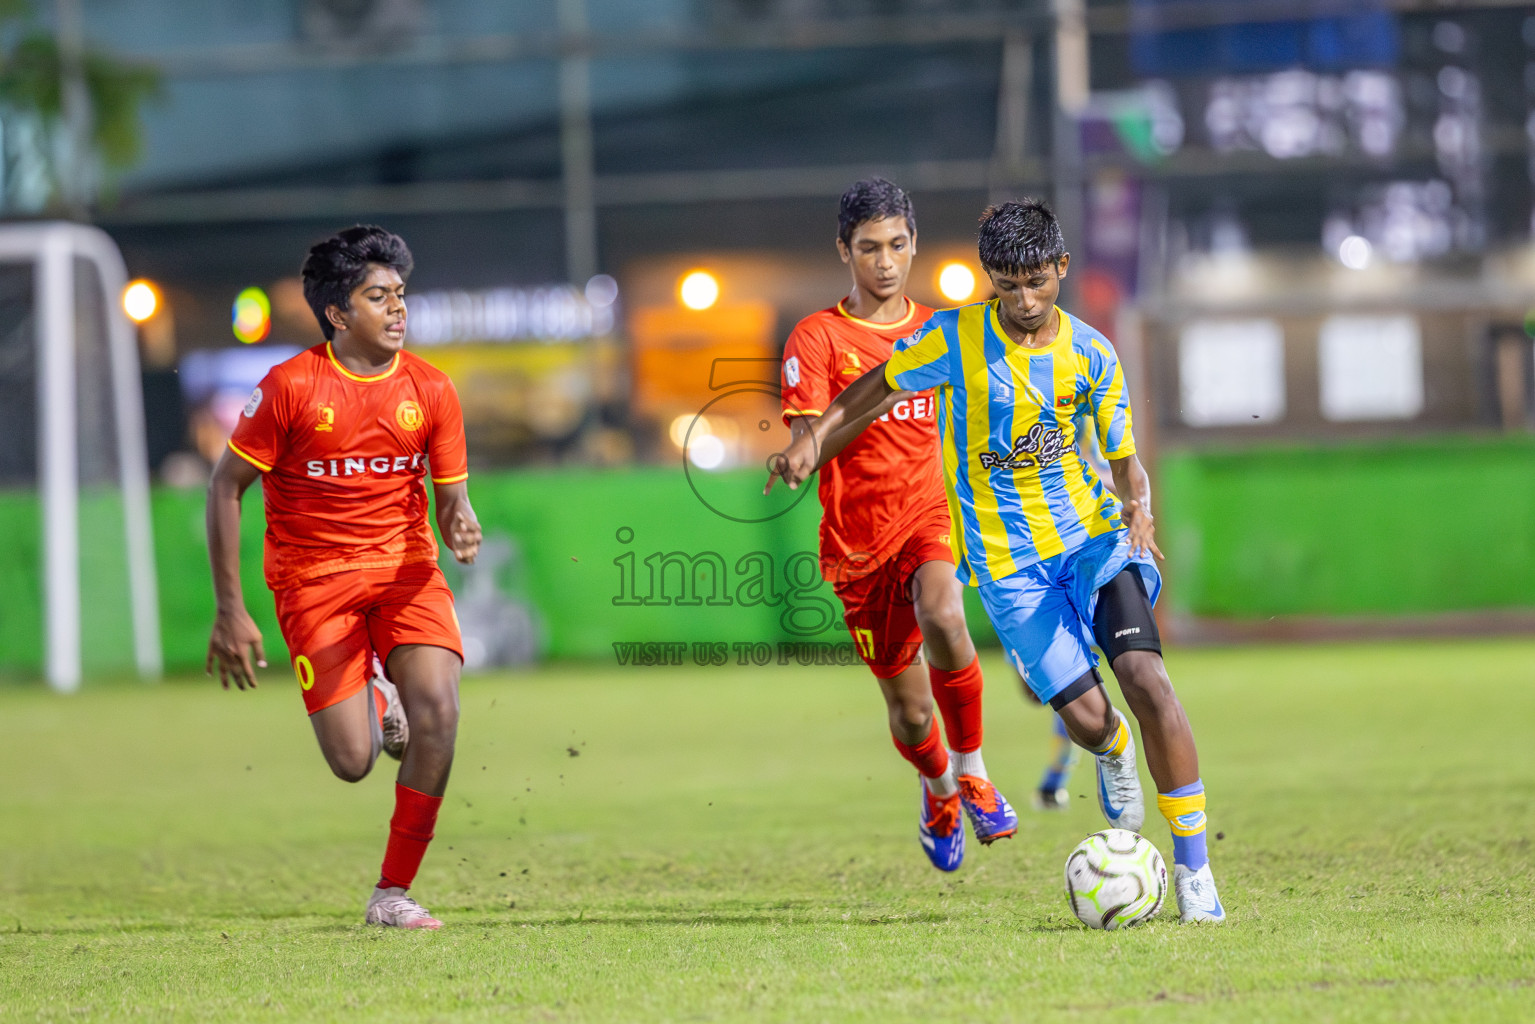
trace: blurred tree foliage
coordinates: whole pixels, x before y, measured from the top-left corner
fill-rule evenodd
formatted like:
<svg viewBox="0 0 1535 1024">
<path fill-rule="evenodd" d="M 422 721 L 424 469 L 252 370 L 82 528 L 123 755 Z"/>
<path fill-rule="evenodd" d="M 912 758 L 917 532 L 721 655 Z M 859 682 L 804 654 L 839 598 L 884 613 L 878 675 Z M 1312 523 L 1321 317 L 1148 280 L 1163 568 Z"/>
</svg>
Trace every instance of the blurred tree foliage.
<svg viewBox="0 0 1535 1024">
<path fill-rule="evenodd" d="M 0 0 L 0 209 L 13 213 L 55 212 L 60 206 L 63 162 L 72 158 L 65 119 L 62 57 L 57 37 L 47 28 L 36 23 L 31 0 Z M 81 69 L 89 99 L 90 131 L 87 175 L 93 195 L 110 186 L 111 176 L 132 166 L 142 155 L 144 140 L 142 113 L 145 104 L 162 96 L 160 75 L 153 67 L 129 63 L 87 45 L 81 57 Z"/>
</svg>

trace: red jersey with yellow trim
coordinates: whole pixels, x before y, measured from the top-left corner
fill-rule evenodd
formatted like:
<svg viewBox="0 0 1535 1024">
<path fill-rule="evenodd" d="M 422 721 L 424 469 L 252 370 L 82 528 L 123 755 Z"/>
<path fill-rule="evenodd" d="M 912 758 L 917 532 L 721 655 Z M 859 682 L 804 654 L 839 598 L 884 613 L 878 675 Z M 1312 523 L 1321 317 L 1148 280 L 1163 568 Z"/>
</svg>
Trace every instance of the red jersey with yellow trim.
<svg viewBox="0 0 1535 1024">
<path fill-rule="evenodd" d="M 819 497 L 824 510 L 820 530 L 820 558 L 823 577 L 836 581 L 839 565 L 861 571 L 874 568 L 901 549 L 912 529 L 948 514 L 940 464 L 934 394 L 930 389 L 901 402 L 870 425 L 832 461 L 820 469 Z M 907 315 L 888 325 L 856 318 L 847 313 L 842 303 L 810 315 L 798 323 L 786 342 L 782 372 L 782 406 L 785 423 L 799 415 L 819 416 L 842 391 L 864 373 L 891 358 L 894 342 L 915 333 L 934 311 L 907 298 Z"/>
<path fill-rule="evenodd" d="M 267 527 L 264 564 L 267 583 L 274 590 L 347 569 L 393 567 L 437 560 L 438 547 L 428 520 L 427 475 L 437 484 L 457 483 L 468 478 L 462 411 L 449 376 L 409 352 L 399 352 L 387 371 L 367 378 L 345 370 L 326 342 L 273 367 L 252 394 L 228 443 L 231 449 L 262 472 Z"/>
</svg>

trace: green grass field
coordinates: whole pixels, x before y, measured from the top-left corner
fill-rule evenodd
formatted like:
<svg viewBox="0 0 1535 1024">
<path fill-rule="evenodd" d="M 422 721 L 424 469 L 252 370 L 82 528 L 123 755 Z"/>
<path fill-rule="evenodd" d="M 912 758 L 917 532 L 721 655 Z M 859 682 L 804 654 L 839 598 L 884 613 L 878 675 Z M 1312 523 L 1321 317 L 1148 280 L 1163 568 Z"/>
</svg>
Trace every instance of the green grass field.
<svg viewBox="0 0 1535 1024">
<path fill-rule="evenodd" d="M 1099 1018 L 1180 1021 L 1528 1020 L 1535 1015 L 1535 743 L 1535 642 L 1460 643 L 1177 651 L 1169 661 L 1201 741 L 1216 870 L 1231 919 L 1224 928 L 1180 928 L 1173 913 L 1126 933 L 1089 933 L 1072 919 L 1060 883 L 1065 853 L 1101 822 L 1089 798 L 1049 818 L 1025 810 L 1021 834 L 988 850 L 972 844 L 964 869 L 949 877 L 928 868 L 915 839 L 916 781 L 889 745 L 876 688 L 861 669 L 551 668 L 468 681 L 455 780 L 415 893 L 447 923 L 440 934 L 389 934 L 360 924 L 391 813 L 391 765 L 351 787 L 326 772 L 287 673 L 270 669 L 255 694 L 225 693 L 204 680 L 98 686 L 70 699 L 11 685 L 0 693 L 0 1018 L 34 1020 L 524 1020 L 1041 1021 Z M 1047 747 L 1045 715 L 1022 704 L 1010 674 L 990 658 L 987 755 L 993 778 L 1023 806 Z M 1170 855 L 1165 828 L 1149 820 L 1147 832 Z"/>
</svg>

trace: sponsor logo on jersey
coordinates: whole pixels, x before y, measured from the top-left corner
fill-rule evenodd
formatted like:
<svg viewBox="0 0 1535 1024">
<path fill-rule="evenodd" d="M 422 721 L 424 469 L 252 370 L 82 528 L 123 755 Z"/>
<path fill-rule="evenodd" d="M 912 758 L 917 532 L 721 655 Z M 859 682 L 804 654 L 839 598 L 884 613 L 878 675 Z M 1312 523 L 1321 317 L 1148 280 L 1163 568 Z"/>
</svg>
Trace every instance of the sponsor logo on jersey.
<svg viewBox="0 0 1535 1024">
<path fill-rule="evenodd" d="M 784 362 L 784 374 L 787 384 L 791 387 L 797 387 L 801 379 L 801 370 L 799 361 L 797 356 L 792 356 Z"/>
<path fill-rule="evenodd" d="M 1016 439 L 1010 451 L 1003 456 L 990 451 L 979 454 L 979 463 L 983 469 L 1017 469 L 1048 466 L 1060 460 L 1065 452 L 1064 434 L 1059 428 L 1047 428 L 1037 422 L 1022 436 Z"/>
<path fill-rule="evenodd" d="M 400 427 L 407 431 L 416 431 L 423 425 L 424 419 L 420 408 L 415 401 L 407 399 L 401 402 L 397 407 L 395 415 L 396 420 Z"/>
<path fill-rule="evenodd" d="M 321 404 L 318 409 L 316 431 L 323 432 L 332 432 L 335 420 L 335 413 L 333 407 L 327 404 Z"/>
<path fill-rule="evenodd" d="M 242 411 L 246 418 L 252 418 L 260 405 L 264 397 L 262 389 L 259 386 L 254 389 Z"/>
<path fill-rule="evenodd" d="M 398 473 L 412 473 L 420 468 L 425 453 L 418 452 L 408 456 L 349 457 L 307 460 L 306 465 L 306 475 L 313 478 L 328 477 L 348 477 L 356 475 L 384 475 Z"/>
<path fill-rule="evenodd" d="M 934 416 L 935 399 L 930 396 L 919 396 L 912 399 L 899 401 L 887 412 L 878 418 L 880 422 L 888 422 L 892 420 L 902 421 L 920 419 L 930 419 Z"/>
</svg>

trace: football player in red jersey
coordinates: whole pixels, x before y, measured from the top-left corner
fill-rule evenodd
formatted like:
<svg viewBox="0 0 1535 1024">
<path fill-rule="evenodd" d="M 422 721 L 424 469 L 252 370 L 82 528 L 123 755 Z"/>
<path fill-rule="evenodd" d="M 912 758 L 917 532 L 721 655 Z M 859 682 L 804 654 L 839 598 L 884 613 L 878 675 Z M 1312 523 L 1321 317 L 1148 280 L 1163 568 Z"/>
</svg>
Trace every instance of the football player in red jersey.
<svg viewBox="0 0 1535 1024">
<path fill-rule="evenodd" d="M 261 634 L 245 608 L 239 573 L 239 526 L 242 493 L 261 475 L 266 516 L 265 574 L 309 717 L 327 764 L 341 780 L 358 781 L 369 773 L 381 749 L 400 759 L 395 810 L 379 880 L 366 905 L 367 923 L 434 930 L 441 924 L 407 894 L 431 838 L 454 756 L 462 650 L 452 596 L 437 565 L 438 548 L 427 518 L 426 477 L 433 483 L 438 528 L 459 562 L 473 562 L 482 534 L 468 499 L 466 451 L 461 408 L 449 377 L 404 349 L 406 311 L 403 289 L 414 262 L 402 238 L 376 227 L 353 226 L 312 247 L 302 269 L 304 294 L 328 340 L 272 368 L 247 403 L 208 487 L 207 528 L 217 608 L 206 665 L 225 686 L 256 687 L 254 665 L 265 666 Z"/>
<path fill-rule="evenodd" d="M 882 688 L 895 747 L 918 770 L 922 780 L 918 837 L 933 864 L 945 871 L 958 869 L 964 854 L 963 808 L 984 845 L 1017 832 L 1017 815 L 989 781 L 982 756 L 982 674 L 967 627 L 950 542 L 950 517 L 941 474 L 933 392 L 893 394 L 871 417 L 847 427 L 845 447 L 833 436 L 826 447 L 840 453 L 820 469 L 819 497 L 824 508 L 820 534 L 821 569 L 844 605 L 847 629 Z M 800 321 L 786 342 L 782 372 L 782 414 L 797 439 L 845 387 L 890 357 L 894 342 L 916 331 L 933 311 L 903 294 L 916 246 L 915 212 L 907 195 L 891 182 L 878 178 L 857 182 L 841 197 L 837 248 L 853 279 L 847 298 Z M 949 744 L 946 749 L 932 708 L 936 700 Z"/>
</svg>

